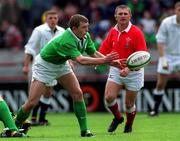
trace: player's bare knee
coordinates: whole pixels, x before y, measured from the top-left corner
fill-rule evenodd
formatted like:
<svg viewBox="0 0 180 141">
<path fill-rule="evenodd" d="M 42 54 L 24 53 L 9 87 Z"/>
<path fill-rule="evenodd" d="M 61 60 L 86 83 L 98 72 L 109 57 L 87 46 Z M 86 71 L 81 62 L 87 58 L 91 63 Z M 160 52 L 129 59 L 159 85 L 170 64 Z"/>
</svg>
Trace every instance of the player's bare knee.
<svg viewBox="0 0 180 141">
<path fill-rule="evenodd" d="M 131 109 L 135 104 L 131 102 L 127 102 L 125 103 L 126 109 Z"/>
<path fill-rule="evenodd" d="M 47 98 L 51 97 L 53 93 L 49 91 L 47 92 L 43 95 L 45 98 Z"/>
<path fill-rule="evenodd" d="M 110 103 L 115 100 L 115 97 L 112 95 L 107 94 L 106 96 L 105 94 L 105 101 L 108 103 Z"/>
<path fill-rule="evenodd" d="M 46 92 L 43 96 L 46 98 L 48 98 L 52 96 L 53 94 L 53 89 L 51 87 L 47 87 L 46 90 Z"/>
<path fill-rule="evenodd" d="M 135 111 L 136 111 L 136 106 L 135 105 L 127 106 L 126 104 L 126 112 L 131 113 Z"/>
</svg>

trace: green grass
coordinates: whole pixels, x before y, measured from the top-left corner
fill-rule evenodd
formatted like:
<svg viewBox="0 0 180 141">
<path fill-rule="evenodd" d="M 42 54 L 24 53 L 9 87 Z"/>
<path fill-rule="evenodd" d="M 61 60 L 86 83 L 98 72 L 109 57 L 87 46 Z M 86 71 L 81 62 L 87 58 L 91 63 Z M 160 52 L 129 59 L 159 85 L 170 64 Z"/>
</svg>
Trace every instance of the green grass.
<svg viewBox="0 0 180 141">
<path fill-rule="evenodd" d="M 125 122 L 119 126 L 115 134 L 107 134 L 107 128 L 112 119 L 112 115 L 108 113 L 88 113 L 88 122 L 89 126 L 92 131 L 96 136 L 92 138 L 81 138 L 78 124 L 74 114 L 70 113 L 66 113 L 64 114 L 48 114 L 48 118 L 51 124 L 50 126 L 38 127 L 34 127 L 28 132 L 29 138 L 22 138 L 0 139 L 0 140 L 13 141 L 21 140 L 28 141 L 82 141 L 80 140 L 87 141 L 142 141 L 176 141 L 180 140 L 180 114 L 169 114 L 171 113 L 166 114 L 162 113 L 159 117 L 148 117 L 146 113 L 144 114 L 138 113 L 135 120 L 133 128 L 133 132 L 129 134 L 123 134 L 123 130 Z M 3 125 L 0 123 L 0 129 L 3 129 Z"/>
</svg>

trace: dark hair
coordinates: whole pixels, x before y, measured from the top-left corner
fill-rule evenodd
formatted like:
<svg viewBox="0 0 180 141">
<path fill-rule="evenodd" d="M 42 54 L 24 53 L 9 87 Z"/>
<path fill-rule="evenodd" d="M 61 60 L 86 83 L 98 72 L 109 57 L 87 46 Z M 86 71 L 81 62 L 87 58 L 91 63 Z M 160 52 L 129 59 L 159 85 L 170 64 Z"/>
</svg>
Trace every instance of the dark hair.
<svg viewBox="0 0 180 141">
<path fill-rule="evenodd" d="M 180 1 L 175 4 L 175 8 L 179 7 L 180 5 Z"/>
<path fill-rule="evenodd" d="M 128 9 L 128 10 L 131 15 L 131 9 L 126 5 L 118 5 L 115 10 L 115 15 L 118 9 L 127 9 Z"/>
<path fill-rule="evenodd" d="M 72 30 L 72 27 L 79 27 L 79 26 L 81 22 L 88 23 L 88 19 L 84 16 L 79 14 L 76 14 L 72 16 L 69 21 L 69 25 Z"/>
</svg>

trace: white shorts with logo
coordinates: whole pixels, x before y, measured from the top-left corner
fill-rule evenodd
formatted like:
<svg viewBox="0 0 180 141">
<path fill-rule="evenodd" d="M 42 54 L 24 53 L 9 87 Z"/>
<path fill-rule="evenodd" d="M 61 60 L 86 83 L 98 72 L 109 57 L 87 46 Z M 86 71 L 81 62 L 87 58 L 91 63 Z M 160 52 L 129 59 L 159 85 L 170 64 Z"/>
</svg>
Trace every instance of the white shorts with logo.
<svg viewBox="0 0 180 141">
<path fill-rule="evenodd" d="M 180 72 L 180 56 L 176 55 L 178 56 L 172 55 L 168 55 L 166 56 L 168 63 L 169 67 L 168 70 L 164 69 L 163 70 L 162 63 L 160 60 L 159 58 L 157 70 L 158 73 L 167 74 L 171 74 L 176 72 Z"/>
<path fill-rule="evenodd" d="M 56 79 L 60 77 L 69 73 L 72 73 L 73 72 L 70 65 L 69 64 L 67 60 L 65 63 L 58 65 L 50 63 L 42 59 L 40 55 L 37 55 L 35 59 L 34 63 L 32 67 L 32 82 L 34 79 L 44 83 L 48 86 L 55 86 L 57 84 L 57 80 Z"/>
<path fill-rule="evenodd" d="M 144 70 L 143 68 L 138 71 L 130 71 L 128 75 L 125 77 L 121 77 L 120 75 L 120 71 L 119 69 L 114 67 L 110 67 L 110 73 L 109 71 L 108 81 L 112 81 L 120 85 L 124 85 L 127 90 L 134 91 L 139 91 L 144 85 Z"/>
</svg>

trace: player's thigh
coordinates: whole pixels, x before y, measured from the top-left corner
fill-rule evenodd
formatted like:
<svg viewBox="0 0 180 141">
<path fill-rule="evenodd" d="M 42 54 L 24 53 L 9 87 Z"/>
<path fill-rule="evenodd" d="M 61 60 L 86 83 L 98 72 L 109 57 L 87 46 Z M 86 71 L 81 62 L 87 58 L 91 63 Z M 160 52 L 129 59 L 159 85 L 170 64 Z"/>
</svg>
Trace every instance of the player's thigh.
<svg viewBox="0 0 180 141">
<path fill-rule="evenodd" d="M 116 99 L 118 94 L 120 90 L 120 88 L 121 90 L 123 86 L 116 83 L 112 81 L 110 81 L 108 80 L 105 87 L 105 99 L 108 100 L 112 101 L 112 100 Z"/>
<path fill-rule="evenodd" d="M 137 96 L 137 91 L 126 90 L 125 101 L 126 108 L 130 108 L 135 105 L 136 100 Z"/>
<path fill-rule="evenodd" d="M 159 90 L 161 90 L 165 88 L 168 80 L 169 76 L 168 74 L 164 74 L 158 73 L 157 76 L 157 83 L 156 88 Z"/>
<path fill-rule="evenodd" d="M 66 74 L 57 79 L 60 84 L 65 88 L 74 100 L 82 100 L 83 98 L 82 91 L 80 87 L 80 85 L 77 78 L 73 72 Z"/>
</svg>

